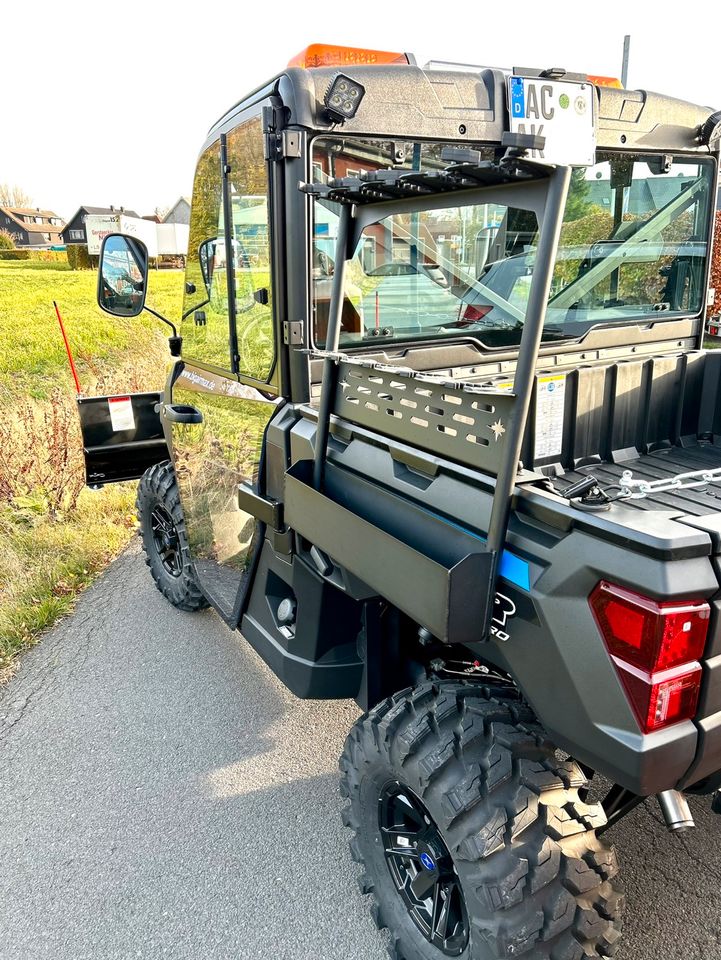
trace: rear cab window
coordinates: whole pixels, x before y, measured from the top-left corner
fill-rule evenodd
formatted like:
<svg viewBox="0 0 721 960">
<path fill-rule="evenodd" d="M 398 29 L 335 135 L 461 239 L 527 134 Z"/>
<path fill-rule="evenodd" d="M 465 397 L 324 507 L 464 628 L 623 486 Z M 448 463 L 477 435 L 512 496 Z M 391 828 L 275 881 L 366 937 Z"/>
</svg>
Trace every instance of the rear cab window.
<svg viewBox="0 0 721 960">
<path fill-rule="evenodd" d="M 713 160 L 704 158 L 639 156 L 600 154 L 594 166 L 574 169 L 565 215 L 543 336 L 546 341 L 577 338 L 600 324 L 696 313 L 701 309 L 709 240 L 709 204 L 714 172 Z M 515 346 L 521 339 L 540 228 L 534 213 L 492 203 L 452 207 L 390 217 L 365 229 L 347 270 L 340 347 L 472 336 L 487 348 Z M 313 175 L 320 182 L 393 166 L 419 170 L 442 169 L 441 149 L 448 145 L 320 138 L 314 142 Z M 338 205 L 319 199 L 314 204 L 313 245 L 313 323 L 315 344 L 324 346 L 338 218 Z"/>
</svg>

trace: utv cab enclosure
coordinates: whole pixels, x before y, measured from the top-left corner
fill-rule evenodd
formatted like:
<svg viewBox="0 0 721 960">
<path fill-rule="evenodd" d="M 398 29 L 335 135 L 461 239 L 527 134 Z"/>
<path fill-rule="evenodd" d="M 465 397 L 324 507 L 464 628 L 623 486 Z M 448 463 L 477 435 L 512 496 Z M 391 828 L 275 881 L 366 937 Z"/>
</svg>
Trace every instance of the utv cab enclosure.
<svg viewBox="0 0 721 960">
<path fill-rule="evenodd" d="M 389 928 L 391 955 L 406 960 L 537 958 L 568 960 L 614 953 L 621 906 L 615 854 L 601 834 L 646 797 L 657 795 L 670 829 L 694 826 L 684 792 L 713 794 L 721 784 L 721 355 L 702 350 L 721 125 L 711 109 L 560 69 L 417 67 L 409 55 L 314 46 L 217 121 L 200 153 L 194 184 L 182 321 L 170 341 L 172 363 L 164 394 L 84 399 L 80 406 L 90 484 L 140 478 L 138 503 L 144 547 L 159 590 L 183 610 L 213 605 L 298 697 L 354 698 L 365 712 L 349 735 L 341 763 L 344 818 L 376 923 Z M 131 317 L 144 307 L 148 255 L 139 241 L 114 234 L 103 245 L 98 296 L 107 311 Z"/>
</svg>

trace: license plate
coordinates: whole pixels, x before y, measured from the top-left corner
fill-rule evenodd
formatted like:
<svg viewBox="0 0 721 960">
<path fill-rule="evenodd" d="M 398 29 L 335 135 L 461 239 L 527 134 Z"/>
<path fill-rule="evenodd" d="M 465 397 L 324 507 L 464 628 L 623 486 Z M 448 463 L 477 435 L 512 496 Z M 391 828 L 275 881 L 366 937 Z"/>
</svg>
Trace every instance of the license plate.
<svg viewBox="0 0 721 960">
<path fill-rule="evenodd" d="M 545 145 L 542 151 L 533 151 L 534 157 L 552 162 L 578 166 L 586 166 L 595 163 L 594 88 L 592 84 L 512 76 L 509 79 L 509 107 L 511 132 L 539 135 L 545 137 Z"/>
</svg>

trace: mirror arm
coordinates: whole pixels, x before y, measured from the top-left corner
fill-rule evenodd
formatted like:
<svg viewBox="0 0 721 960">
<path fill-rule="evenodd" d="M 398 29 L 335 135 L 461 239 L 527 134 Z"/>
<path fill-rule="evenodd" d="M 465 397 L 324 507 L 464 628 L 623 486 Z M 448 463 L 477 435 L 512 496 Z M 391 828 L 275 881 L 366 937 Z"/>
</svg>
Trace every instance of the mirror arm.
<svg viewBox="0 0 721 960">
<path fill-rule="evenodd" d="M 211 302 L 209 298 L 199 303 L 194 305 L 187 310 L 182 314 L 181 319 L 183 321 L 187 319 L 190 316 L 197 310 L 205 306 Z"/>
<path fill-rule="evenodd" d="M 171 328 L 172 333 L 168 340 L 170 354 L 174 357 L 180 357 L 182 345 L 182 337 L 178 336 L 177 330 L 174 324 L 159 313 L 146 305 L 145 304 L 144 309 Z"/>
<path fill-rule="evenodd" d="M 146 305 L 145 304 L 144 309 L 151 314 L 171 328 L 173 337 L 178 337 L 177 330 L 174 324 L 159 313 L 154 310 Z"/>
</svg>

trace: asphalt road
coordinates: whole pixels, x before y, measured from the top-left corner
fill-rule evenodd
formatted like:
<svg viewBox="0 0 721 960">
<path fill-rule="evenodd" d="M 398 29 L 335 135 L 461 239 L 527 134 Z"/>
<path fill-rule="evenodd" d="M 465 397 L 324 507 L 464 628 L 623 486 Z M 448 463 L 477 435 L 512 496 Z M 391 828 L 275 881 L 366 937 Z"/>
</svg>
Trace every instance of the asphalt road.
<svg viewBox="0 0 721 960">
<path fill-rule="evenodd" d="M 185 614 L 172 609 L 154 589 L 136 546 L 119 559 L 81 600 L 74 615 L 56 627 L 25 659 L 18 674 L 0 693 L 0 960 L 103 960 L 136 958 L 286 960 L 378 960 L 385 956 L 384 939 L 374 928 L 358 890 L 339 816 L 337 757 L 357 711 L 353 704 L 300 702 L 288 694 L 239 635 L 231 633 L 213 613 Z M 613 831 L 622 858 L 627 891 L 627 916 L 622 960 L 718 960 L 721 954 L 721 819 L 715 821 L 705 801 L 694 801 L 698 830 L 679 838 L 666 834 L 654 806 L 642 807 Z"/>
</svg>

